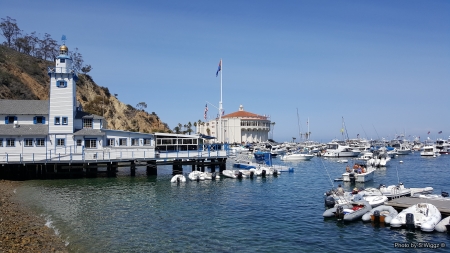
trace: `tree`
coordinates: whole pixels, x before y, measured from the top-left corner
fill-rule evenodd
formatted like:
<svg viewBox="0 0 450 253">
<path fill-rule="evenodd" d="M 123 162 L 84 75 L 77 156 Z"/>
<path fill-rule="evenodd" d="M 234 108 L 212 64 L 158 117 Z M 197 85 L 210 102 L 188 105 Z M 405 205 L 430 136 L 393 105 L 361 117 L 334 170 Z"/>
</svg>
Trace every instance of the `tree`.
<svg viewBox="0 0 450 253">
<path fill-rule="evenodd" d="M 73 51 L 69 52 L 69 55 L 72 59 L 73 64 L 74 68 L 78 71 L 83 71 L 82 68 L 84 61 L 81 53 L 78 52 L 78 48 L 75 48 Z M 90 71 L 89 69 L 88 73 Z"/>
<path fill-rule="evenodd" d="M 188 122 L 187 126 L 187 130 L 186 130 L 188 133 L 190 135 L 192 131 L 192 123 L 190 122 Z"/>
<path fill-rule="evenodd" d="M 1 18 L 2 22 L 0 24 L 0 28 L 2 31 L 2 35 L 5 37 L 7 46 L 11 48 L 14 43 L 15 39 L 21 34 L 21 31 L 16 23 L 16 20 L 11 18 L 8 16 L 5 18 L 7 19 Z"/>
<path fill-rule="evenodd" d="M 174 129 L 174 131 L 177 135 L 178 134 L 180 133 L 180 129 L 177 125 Z"/>
<path fill-rule="evenodd" d="M 197 122 L 193 122 L 195 123 L 193 124 L 195 128 L 196 133 L 197 131 Z"/>
<path fill-rule="evenodd" d="M 85 65 L 85 66 L 81 68 L 81 72 L 86 75 L 88 73 L 92 70 L 92 69 L 91 65 Z"/>
<path fill-rule="evenodd" d="M 137 107 L 138 109 L 143 111 L 146 107 L 147 109 L 147 104 L 144 102 L 140 102 L 136 105 L 136 109 Z"/>
</svg>

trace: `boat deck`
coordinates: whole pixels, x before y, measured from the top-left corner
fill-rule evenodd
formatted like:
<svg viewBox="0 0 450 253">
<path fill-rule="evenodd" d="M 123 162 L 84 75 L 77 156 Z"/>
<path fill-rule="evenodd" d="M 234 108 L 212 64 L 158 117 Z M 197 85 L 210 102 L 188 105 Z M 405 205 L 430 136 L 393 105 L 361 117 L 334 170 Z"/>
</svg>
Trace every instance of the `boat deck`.
<svg viewBox="0 0 450 253">
<path fill-rule="evenodd" d="M 394 207 L 395 209 L 402 210 L 416 204 L 421 203 L 428 203 L 432 204 L 438 208 L 438 209 L 441 213 L 443 217 L 448 216 L 450 216 L 450 200 L 430 199 L 421 198 L 405 197 L 399 197 L 401 198 L 396 198 L 386 202 L 385 204 Z"/>
</svg>

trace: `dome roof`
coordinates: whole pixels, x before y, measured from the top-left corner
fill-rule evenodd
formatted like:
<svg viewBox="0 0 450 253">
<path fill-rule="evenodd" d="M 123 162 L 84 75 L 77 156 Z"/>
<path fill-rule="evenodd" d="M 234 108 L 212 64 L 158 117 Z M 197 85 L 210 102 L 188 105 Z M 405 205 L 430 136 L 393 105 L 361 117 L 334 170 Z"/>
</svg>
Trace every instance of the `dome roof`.
<svg viewBox="0 0 450 253">
<path fill-rule="evenodd" d="M 60 47 L 60 51 L 68 51 L 68 47 L 65 45 L 61 45 Z"/>
</svg>

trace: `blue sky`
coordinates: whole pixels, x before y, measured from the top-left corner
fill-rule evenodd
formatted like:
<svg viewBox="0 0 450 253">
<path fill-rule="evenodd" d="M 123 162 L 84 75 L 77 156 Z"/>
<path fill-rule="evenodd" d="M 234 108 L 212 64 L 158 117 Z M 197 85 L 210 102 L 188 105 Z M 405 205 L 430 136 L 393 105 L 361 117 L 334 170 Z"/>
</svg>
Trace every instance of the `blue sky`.
<svg viewBox="0 0 450 253">
<path fill-rule="evenodd" d="M 78 48 L 87 64 L 91 64 L 93 68 L 91 75 L 98 84 L 106 87 L 123 102 L 134 106 L 140 102 L 147 102 L 147 112 L 154 112 L 173 129 L 178 124 L 202 120 L 206 100 L 218 106 L 220 98 L 220 78 L 215 76 L 219 60 L 223 58 L 223 105 L 226 114 L 237 111 L 241 104 L 246 111 L 262 115 L 270 115 L 275 124 L 273 136 L 276 141 L 288 141 L 306 131 L 308 118 L 312 140 L 326 142 L 340 137 L 343 117 L 349 137 L 392 138 L 397 134 L 434 138 L 450 136 L 450 120 L 448 116 L 450 88 L 450 1 L 401 0 L 395 1 L 167 1 L 78 1 L 74 2 L 18 0 L 0 0 L 0 17 L 9 16 L 17 20 L 19 27 L 26 32 L 48 33 L 58 40 L 66 34 L 68 50 Z M 217 115 L 215 108 L 209 105 L 209 118 Z"/>
</svg>

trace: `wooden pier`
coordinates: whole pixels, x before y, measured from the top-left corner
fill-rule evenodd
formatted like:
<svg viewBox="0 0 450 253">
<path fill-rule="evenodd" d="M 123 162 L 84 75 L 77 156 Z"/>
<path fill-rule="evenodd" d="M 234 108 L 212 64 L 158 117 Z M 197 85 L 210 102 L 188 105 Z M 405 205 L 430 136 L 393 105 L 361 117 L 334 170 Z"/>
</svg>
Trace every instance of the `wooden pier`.
<svg viewBox="0 0 450 253">
<path fill-rule="evenodd" d="M 423 198 L 403 197 L 399 197 L 401 198 L 396 198 L 388 201 L 384 204 L 391 206 L 400 211 L 416 204 L 421 203 L 429 203 L 434 205 L 440 211 L 442 216 L 444 217 L 446 216 L 450 216 L 450 201 L 448 200 L 430 199 Z"/>
<path fill-rule="evenodd" d="M 226 157 L 209 157 L 211 158 L 172 159 L 168 160 L 164 159 L 158 160 L 153 159 L 147 160 L 132 160 L 110 161 L 81 161 L 69 163 L 65 162 L 30 163 L 0 164 L 0 179 L 17 180 L 46 179 L 76 178 L 93 177 L 115 177 L 120 167 L 126 168 L 130 168 L 130 176 L 135 177 L 136 167 L 146 167 L 147 176 L 157 176 L 157 165 L 167 165 L 172 166 L 172 174 L 184 174 L 182 173 L 197 170 L 204 172 L 207 168 L 210 172 L 215 172 L 217 166 L 220 172 L 226 169 Z M 190 168 L 183 172 L 183 166 L 190 166 Z"/>
</svg>

